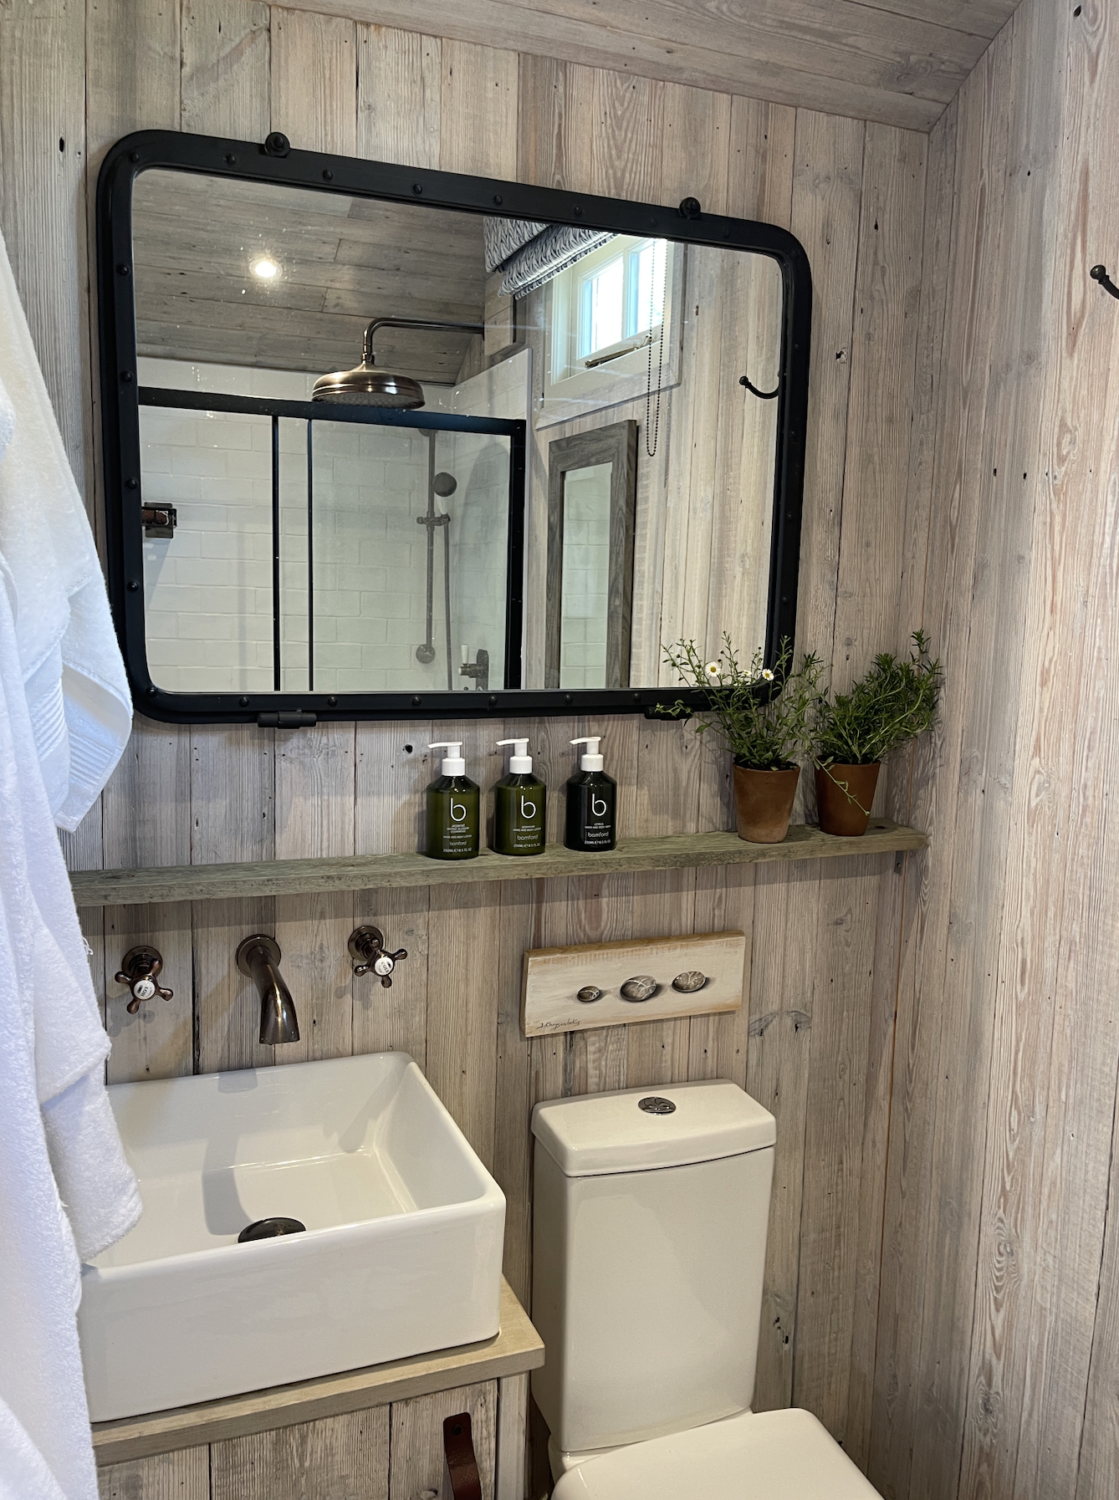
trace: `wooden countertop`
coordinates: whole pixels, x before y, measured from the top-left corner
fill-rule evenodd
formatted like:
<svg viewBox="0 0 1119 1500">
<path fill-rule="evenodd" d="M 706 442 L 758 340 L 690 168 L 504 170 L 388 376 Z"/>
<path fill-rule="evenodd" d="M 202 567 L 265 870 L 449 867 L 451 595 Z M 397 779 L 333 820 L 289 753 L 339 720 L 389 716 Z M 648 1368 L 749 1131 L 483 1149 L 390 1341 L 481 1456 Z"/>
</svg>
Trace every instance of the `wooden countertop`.
<svg viewBox="0 0 1119 1500">
<path fill-rule="evenodd" d="M 527 1372 L 544 1364 L 544 1345 L 510 1286 L 502 1279 L 499 1334 L 489 1340 L 222 1399 L 93 1425 L 93 1444 L 98 1464 L 104 1466 L 373 1407 L 463 1385 Z"/>
</svg>

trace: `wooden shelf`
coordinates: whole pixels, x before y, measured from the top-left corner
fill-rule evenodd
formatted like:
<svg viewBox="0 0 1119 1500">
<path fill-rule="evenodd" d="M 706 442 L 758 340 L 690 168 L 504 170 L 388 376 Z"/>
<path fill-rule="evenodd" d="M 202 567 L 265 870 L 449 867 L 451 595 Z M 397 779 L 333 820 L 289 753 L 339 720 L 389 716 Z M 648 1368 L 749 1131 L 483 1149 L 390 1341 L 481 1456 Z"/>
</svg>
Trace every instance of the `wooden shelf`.
<svg viewBox="0 0 1119 1500">
<path fill-rule="evenodd" d="M 811 826 L 795 825 L 781 844 L 750 843 L 729 832 L 626 839 L 612 852 L 578 853 L 554 844 L 538 857 L 506 857 L 484 850 L 476 859 L 446 863 L 414 853 L 72 872 L 70 878 L 77 907 L 146 904 L 334 891 L 533 879 L 635 871 L 869 855 L 920 849 L 927 844 L 926 834 L 885 819 L 873 819 L 866 834 L 858 838 L 830 836 Z"/>
<path fill-rule="evenodd" d="M 212 1401 L 93 1425 L 93 1444 L 98 1465 L 115 1464 L 387 1404 L 465 1385 L 526 1373 L 544 1363 L 544 1345 L 510 1286 L 502 1279 L 500 1333 L 486 1341 Z"/>
</svg>

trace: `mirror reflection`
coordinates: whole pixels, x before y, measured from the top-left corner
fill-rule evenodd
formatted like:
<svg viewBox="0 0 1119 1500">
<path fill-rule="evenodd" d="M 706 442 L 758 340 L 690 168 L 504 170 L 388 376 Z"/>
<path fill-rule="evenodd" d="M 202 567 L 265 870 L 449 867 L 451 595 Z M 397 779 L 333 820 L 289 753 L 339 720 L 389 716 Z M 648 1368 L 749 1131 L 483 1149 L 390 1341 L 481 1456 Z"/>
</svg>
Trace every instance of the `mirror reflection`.
<svg viewBox="0 0 1119 1500">
<path fill-rule="evenodd" d="M 162 169 L 143 172 L 134 185 L 133 223 L 141 434 L 147 655 L 153 682 L 174 692 L 491 692 L 498 688 L 655 686 L 666 681 L 662 644 L 684 636 L 761 642 L 765 629 L 778 405 L 742 388 L 743 372 L 763 392 L 777 386 L 781 309 L 781 272 L 767 256 Z"/>
<path fill-rule="evenodd" d="M 599 463 L 570 471 L 564 476 L 563 505 L 562 578 L 558 687 L 573 688 L 624 685 L 607 682 L 607 652 L 610 520 L 611 464 Z"/>
</svg>

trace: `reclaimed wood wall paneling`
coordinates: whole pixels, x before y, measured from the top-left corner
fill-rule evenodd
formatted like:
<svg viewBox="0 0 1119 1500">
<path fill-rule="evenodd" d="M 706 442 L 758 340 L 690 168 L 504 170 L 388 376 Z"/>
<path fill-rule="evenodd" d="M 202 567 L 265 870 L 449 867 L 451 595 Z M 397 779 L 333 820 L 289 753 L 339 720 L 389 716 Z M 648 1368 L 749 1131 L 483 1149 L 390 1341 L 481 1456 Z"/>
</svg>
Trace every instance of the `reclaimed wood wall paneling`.
<svg viewBox="0 0 1119 1500">
<path fill-rule="evenodd" d="M 176 1001 L 142 1018 L 125 1018 L 123 992 L 107 983 L 107 1017 L 116 1042 L 110 1076 L 118 1079 L 286 1061 L 398 1045 L 417 1055 L 508 1195 L 507 1272 L 519 1296 L 529 1295 L 531 1167 L 527 1114 L 537 1098 L 630 1084 L 726 1075 L 751 1088 L 778 1113 L 784 1183 L 774 1202 L 767 1301 L 782 1317 L 766 1320 L 756 1404 L 784 1405 L 798 1386 L 843 1437 L 855 1284 L 877 1276 L 877 1248 L 851 1232 L 864 1191 L 860 1144 L 876 911 L 891 865 L 879 859 L 824 887 L 819 872 L 684 871 L 436 892 L 363 893 L 308 902 L 256 900 L 94 914 L 89 933 L 109 977 L 132 940 L 162 937 Z M 489 48 L 236 0 L 93 0 L 72 1 L 49 44 L 88 74 L 84 146 L 94 170 L 107 146 L 127 130 L 151 124 L 249 136 L 281 127 L 298 143 L 674 202 L 694 185 L 694 139 L 705 140 L 705 192 L 716 205 L 790 224 L 807 244 L 817 278 L 817 347 L 802 577 L 802 643 L 833 652 L 845 487 L 865 484 L 858 462 L 845 465 L 851 376 L 862 356 L 853 338 L 859 267 L 869 234 L 860 228 L 867 129 L 859 122 Z M 417 794 L 431 774 L 427 724 L 326 726 L 299 735 L 237 727 L 181 729 L 140 720 L 124 763 L 70 852 L 75 865 L 141 865 L 413 848 Z M 750 933 L 743 1014 L 525 1042 L 518 1025 L 520 955 L 525 947 L 726 926 Z M 683 831 L 727 818 L 726 778 L 679 727 L 623 717 L 605 726 L 626 828 Z M 256 1042 L 257 1000 L 232 963 L 237 939 L 255 928 L 277 932 L 300 996 L 305 1041 L 274 1056 Z M 921 216 L 909 213 L 912 185 L 882 209 L 892 215 L 898 264 L 873 262 L 890 329 L 903 327 L 921 254 Z M 352 981 L 342 951 L 350 922 L 376 919 L 411 952 L 391 993 Z M 51 289 L 30 308 L 37 337 L 88 350 L 87 285 L 80 276 L 78 300 Z M 528 725 L 556 814 L 572 760 L 567 740 L 591 726 L 574 718 Z M 886 179 L 902 181 L 924 151 L 920 136 L 877 126 L 877 160 Z M 51 371 L 56 400 L 88 431 L 92 372 L 80 361 Z M 840 1161 L 818 1152 L 824 1113 L 810 1126 L 812 1089 L 849 1106 Z M 497 770 L 491 747 L 506 725 L 462 725 L 473 764 Z M 706 517 L 679 517 L 693 554 L 719 544 Z M 81 246 L 86 225 L 56 182 L 51 203 Z M 5 230 L 29 180 L 33 159 L 0 200 Z M 837 1055 L 807 1049 L 812 1026 L 843 1042 Z M 872 568 L 874 543 L 850 537 L 848 553 Z M 799 1319 L 805 1296 L 835 1304 Z M 828 1352 L 831 1377 L 806 1374 Z M 811 1266 L 831 1265 L 825 1292 Z M 896 377 L 903 409 L 908 371 Z M 306 71 L 332 86 L 303 85 Z"/>
</svg>

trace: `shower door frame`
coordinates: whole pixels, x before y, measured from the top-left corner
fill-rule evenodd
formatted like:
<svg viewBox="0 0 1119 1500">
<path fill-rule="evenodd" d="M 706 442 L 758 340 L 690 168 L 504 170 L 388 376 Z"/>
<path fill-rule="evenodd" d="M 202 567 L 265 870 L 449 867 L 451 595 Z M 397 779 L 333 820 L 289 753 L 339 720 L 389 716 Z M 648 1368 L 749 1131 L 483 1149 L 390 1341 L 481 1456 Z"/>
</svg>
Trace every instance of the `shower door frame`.
<svg viewBox="0 0 1119 1500">
<path fill-rule="evenodd" d="M 475 213 L 508 216 L 765 255 L 777 262 L 782 278 L 781 346 L 764 663 L 775 667 L 784 641 L 794 643 L 804 482 L 813 291 L 808 255 L 796 237 L 777 225 L 707 213 L 695 198 L 685 198 L 677 208 L 292 148 L 284 134 L 273 132 L 261 143 L 161 130 L 145 130 L 123 137 L 106 153 L 97 182 L 96 230 L 102 449 L 110 600 L 137 710 L 156 721 L 190 723 L 255 722 L 263 726 L 302 727 L 324 720 L 392 720 L 642 713 L 658 717 L 666 689 L 655 687 L 568 690 L 509 688 L 486 693 L 445 691 L 341 693 L 290 690 L 244 693 L 178 693 L 160 689 L 151 679 L 146 657 L 142 552 L 138 361 L 133 266 L 132 204 L 135 181 L 145 170 L 164 169 Z M 707 703 L 704 691 L 672 688 L 672 696 L 698 709 Z M 523 555 L 516 592 L 523 611 Z M 334 407 L 328 419 L 346 421 Z"/>
<path fill-rule="evenodd" d="M 450 413 L 368 407 L 321 402 L 263 398 L 194 390 L 139 386 L 138 407 L 226 413 L 270 418 L 272 425 L 271 457 L 273 670 L 275 684 L 271 690 L 245 690 L 232 694 L 172 694 L 176 697 L 237 699 L 240 708 L 267 694 L 273 701 L 289 693 L 303 699 L 325 695 L 328 708 L 336 707 L 343 697 L 364 696 L 335 693 L 317 694 L 313 686 L 314 661 L 313 612 L 313 542 L 311 520 L 314 486 L 310 468 L 311 447 L 308 443 L 308 687 L 302 691 L 278 687 L 282 666 L 280 559 L 280 471 L 278 435 L 280 421 L 325 422 L 430 432 L 462 433 L 506 437 L 510 443 L 507 511 L 505 620 L 503 645 L 505 690 L 519 689 L 522 670 L 526 422 L 521 419 L 474 417 Z M 150 700 L 171 690 L 158 689 L 147 675 L 143 696 Z M 145 633 L 143 671 L 148 672 Z M 138 577 L 143 578 L 142 541 Z"/>
</svg>

